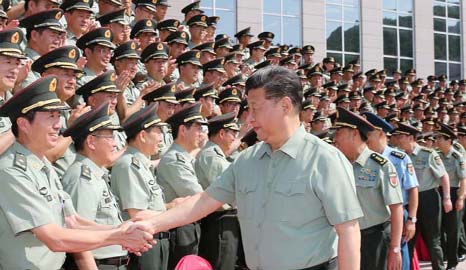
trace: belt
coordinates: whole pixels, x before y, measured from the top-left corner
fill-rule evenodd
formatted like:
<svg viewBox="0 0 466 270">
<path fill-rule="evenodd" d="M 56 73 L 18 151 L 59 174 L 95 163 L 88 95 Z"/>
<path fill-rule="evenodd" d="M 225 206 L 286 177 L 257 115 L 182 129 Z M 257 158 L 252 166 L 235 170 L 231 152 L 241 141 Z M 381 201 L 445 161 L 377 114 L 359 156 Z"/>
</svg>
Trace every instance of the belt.
<svg viewBox="0 0 466 270">
<path fill-rule="evenodd" d="M 388 221 L 365 229 L 364 229 L 360 231 L 361 235 L 366 235 L 371 234 L 377 232 L 383 231 L 384 229 L 390 225 L 390 221 L 389 223 Z"/>
<path fill-rule="evenodd" d="M 117 266 L 128 265 L 129 261 L 130 260 L 128 256 L 122 256 L 120 257 L 116 257 L 101 259 L 95 259 L 97 265 L 113 265 Z"/>
<path fill-rule="evenodd" d="M 335 257 L 328 261 L 308 268 L 300 269 L 301 270 L 325 270 L 330 269 L 329 267 L 335 264 L 337 260 L 337 257 Z"/>
<path fill-rule="evenodd" d="M 157 233 L 154 235 L 154 239 L 159 239 L 157 240 L 166 239 L 170 239 L 170 237 L 171 233 L 167 231 L 168 232 L 161 232 Z"/>
</svg>

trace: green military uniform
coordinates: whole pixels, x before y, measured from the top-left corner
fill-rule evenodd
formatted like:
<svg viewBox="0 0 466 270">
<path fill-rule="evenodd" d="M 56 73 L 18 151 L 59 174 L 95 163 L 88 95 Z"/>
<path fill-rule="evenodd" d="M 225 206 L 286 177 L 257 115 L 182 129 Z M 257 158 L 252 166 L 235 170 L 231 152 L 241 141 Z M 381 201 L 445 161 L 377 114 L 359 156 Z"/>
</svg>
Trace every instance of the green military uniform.
<svg viewBox="0 0 466 270">
<path fill-rule="evenodd" d="M 136 148 L 129 146 L 124 155 L 112 166 L 111 187 L 115 194 L 119 199 L 119 203 L 125 219 L 130 219 L 126 209 L 150 210 L 161 212 L 166 211 L 164 196 L 161 188 L 157 182 L 154 173 L 154 168 L 151 160 L 144 154 Z M 169 249 L 169 232 L 162 232 L 153 236 L 157 243 L 149 251 L 144 253 L 139 259 L 140 269 L 163 270 L 167 269 Z M 147 130 L 151 128 L 159 128 L 164 125 L 155 113 L 155 104 L 152 104 L 129 117 L 122 125 L 129 138 L 133 138 L 139 134 L 142 130 Z"/>
<path fill-rule="evenodd" d="M 45 225 L 54 224 L 65 227 L 65 217 L 76 214 L 69 196 L 63 189 L 59 179 L 50 163 L 44 158 L 40 158 L 29 150 L 25 145 L 16 142 L 0 157 L 0 174 L 1 180 L 4 185 L 0 191 L 0 243 L 0 269 L 60 269 L 65 259 L 65 252 L 53 252 L 33 234 L 32 230 Z M 55 93 L 58 78 L 52 75 L 37 81 L 24 89 L 0 107 L 0 116 L 10 118 L 12 122 L 30 112 L 43 111 L 58 111 L 66 109 L 60 102 Z M 8 51 L 10 57 L 24 58 L 18 42 L 16 46 L 5 41 L 21 39 L 21 30 L 13 29 L 0 33 L 0 54 L 4 51 Z"/>
<path fill-rule="evenodd" d="M 460 238 L 460 228 L 462 225 L 463 210 L 458 211 L 454 208 L 448 213 L 442 212 L 442 243 L 445 253 L 445 258 L 448 263 L 447 269 L 457 266 L 458 262 L 458 250 Z M 458 198 L 458 192 L 460 185 L 460 181 L 466 180 L 466 166 L 464 156 L 455 148 L 454 143 L 450 146 L 450 150 L 446 155 L 441 151 L 437 151 L 442 161 L 449 176 L 450 186 L 450 194 L 452 205 L 455 206 Z M 440 129 L 438 133 L 445 137 L 449 137 L 452 141 L 457 138 L 452 128 L 444 124 L 440 123 Z M 440 195 L 444 195 L 442 191 Z"/>
<path fill-rule="evenodd" d="M 116 64 L 115 61 L 119 61 L 125 59 L 135 59 L 139 60 L 140 59 L 139 55 L 137 51 L 137 44 L 133 41 L 129 41 L 122 44 L 116 48 L 112 57 L 112 63 Z M 131 80 L 127 87 L 123 91 L 127 105 L 132 105 L 140 95 L 140 91 Z M 118 72 L 123 72 L 123 70 L 119 70 Z"/>
<path fill-rule="evenodd" d="M 207 260 L 213 265 L 214 269 L 234 270 L 237 262 L 238 255 L 243 259 L 241 247 L 239 244 L 241 238 L 239 225 L 236 213 L 236 209 L 232 209 L 227 204 L 224 207 L 209 215 L 201 220 L 201 237 L 199 247 L 199 255 Z M 195 171 L 199 181 L 203 189 L 207 189 L 227 168 L 230 164 L 220 146 L 209 140 L 203 148 L 198 154 L 195 163 Z M 221 130 L 239 132 L 239 128 L 236 122 L 234 113 L 230 113 L 215 117 L 209 120 L 209 134 L 215 134 Z"/>
<path fill-rule="evenodd" d="M 409 242 L 410 254 L 412 258 L 417 233 L 421 233 L 424 240 L 429 250 L 433 269 L 444 269 L 443 260 L 443 254 L 441 246 L 440 234 L 441 226 L 441 200 L 440 195 L 437 189 L 440 183 L 440 178 L 447 173 L 440 157 L 437 152 L 427 148 L 416 145 L 410 155 L 419 184 L 419 203 L 417 215 L 416 230 L 416 236 Z M 419 131 L 411 126 L 400 123 L 395 133 L 402 134 L 411 134 L 415 136 Z"/>
<path fill-rule="evenodd" d="M 170 202 L 175 199 L 192 195 L 199 193 L 203 191 L 202 187 L 199 183 L 194 170 L 194 159 L 185 149 L 175 142 L 162 157 L 157 168 L 157 180 L 162 187 L 165 195 L 166 201 Z M 169 265 L 168 268 L 173 269 L 182 257 L 189 254 L 197 254 L 200 235 L 200 228 L 198 223 L 193 223 L 171 230 Z M 194 122 L 205 123 L 200 113 L 200 102 L 181 110 L 165 121 L 177 130 L 180 125 Z"/>
<path fill-rule="evenodd" d="M 11 129 L 11 122 L 9 118 L 7 117 L 0 117 L 0 134 L 1 134 Z M 10 91 L 6 91 L 8 92 L 5 92 L 5 98 L 0 97 L 0 106 L 4 104 L 12 95 Z"/>
<path fill-rule="evenodd" d="M 39 73 L 32 71 L 30 72 L 29 72 L 23 82 L 21 82 L 21 88 L 23 88 L 29 85 L 34 82 L 41 77 Z M 40 56 L 36 51 L 28 47 L 27 46 L 25 50 L 26 56 L 27 56 L 29 61 L 33 62 L 39 58 Z"/>
<path fill-rule="evenodd" d="M 302 269 L 321 264 L 330 260 L 337 255 L 337 237 L 333 225 L 356 219 L 363 215 L 357 198 L 351 165 L 338 150 L 308 133 L 300 126 L 279 150 L 273 152 L 268 144 L 261 142 L 243 151 L 232 164 L 206 191 L 214 199 L 231 204 L 237 203 L 240 224 L 247 265 L 251 269 L 279 270 L 284 269 Z"/>
<path fill-rule="evenodd" d="M 201 54 L 201 52 L 192 50 L 193 51 L 188 51 L 177 57 L 178 70 L 182 65 L 189 64 L 195 65 L 202 69 L 202 65 L 199 61 Z M 180 77 L 176 82 L 177 85 L 182 84 L 183 89 L 191 87 L 199 87 L 200 83 L 199 81 L 196 81 L 189 85 L 186 81 L 185 83 Z"/>
<path fill-rule="evenodd" d="M 122 157 L 116 162 L 112 168 L 111 185 L 114 194 L 118 197 L 120 206 L 122 211 L 133 208 L 142 210 L 146 209 L 161 212 L 166 210 L 163 192 L 161 188 L 158 184 L 155 177 L 153 167 L 150 160 L 136 149 L 130 146 Z M 155 238 L 157 242 L 155 246 L 138 259 L 142 269 L 150 269 L 154 270 L 167 269 L 169 248 L 169 242 L 167 233 L 159 234 Z M 130 217 L 123 211 L 126 220 Z"/>
<path fill-rule="evenodd" d="M 364 214 L 365 215 L 358 220 L 361 231 L 361 270 L 386 269 L 387 265 L 388 246 L 389 238 L 385 230 L 389 230 L 391 213 L 389 206 L 399 204 L 401 208 L 403 201 L 402 194 L 396 170 L 393 164 L 386 158 L 365 146 L 363 150 L 352 164 L 358 199 Z M 367 136 L 368 132 L 372 131 L 376 128 L 364 118 L 345 109 L 338 107 L 337 112 L 338 117 L 335 124 L 335 128 L 345 128 L 358 129 L 359 132 Z"/>
<path fill-rule="evenodd" d="M 115 198 L 109 187 L 109 173 L 107 169 L 98 165 L 91 159 L 78 153 L 74 162 L 69 168 L 63 177 L 62 181 L 64 188 L 70 195 L 76 210 L 82 217 L 92 220 L 99 224 L 118 226 L 122 223 L 119 207 Z M 113 125 L 108 115 L 108 104 L 102 104 L 102 105 L 80 116 L 63 134 L 65 137 L 71 136 L 74 142 L 84 139 L 95 131 L 102 130 L 116 130 L 121 129 L 119 126 Z M 96 249 L 92 251 L 98 265 L 105 265 L 104 269 L 117 269 L 123 265 L 104 262 L 109 258 L 118 258 L 124 261 L 127 257 L 127 251 L 123 250 L 120 245 L 113 245 Z"/>
</svg>

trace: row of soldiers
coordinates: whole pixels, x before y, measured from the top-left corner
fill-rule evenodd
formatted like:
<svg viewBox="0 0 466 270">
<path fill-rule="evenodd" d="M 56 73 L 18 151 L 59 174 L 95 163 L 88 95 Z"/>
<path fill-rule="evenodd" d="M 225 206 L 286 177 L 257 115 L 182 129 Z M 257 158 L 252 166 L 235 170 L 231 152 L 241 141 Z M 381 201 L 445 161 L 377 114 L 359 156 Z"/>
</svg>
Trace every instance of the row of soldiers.
<svg viewBox="0 0 466 270">
<path fill-rule="evenodd" d="M 4 31 L 0 32 L 0 90 L 2 102 L 0 123 L 1 173 L 8 187 L 3 189 L 0 204 L 3 216 L 1 221 L 8 233 L 2 235 L 0 266 L 5 269 L 27 268 L 58 269 L 63 266 L 63 252 L 69 253 L 64 269 L 119 269 L 127 266 L 143 269 L 173 269 L 182 256 L 195 253 L 207 258 L 216 269 L 246 269 L 245 255 L 251 269 L 260 269 L 251 249 L 243 255 L 236 205 L 225 204 L 201 221 L 151 235 L 139 229 L 125 235 L 134 224 L 125 220 L 146 219 L 175 206 L 208 188 L 239 154 L 239 150 L 252 145 L 258 140 L 248 122 L 250 110 L 245 94 L 246 78 L 263 70 L 273 70 L 278 65 L 292 72 L 301 87 L 300 120 L 305 130 L 334 143 L 352 163 L 358 199 L 348 205 L 360 206 L 364 217 L 360 218 L 362 269 L 399 269 L 403 257 L 403 269 L 410 269 L 406 242 L 414 243 L 415 232 L 421 232 L 429 248 L 434 269 L 444 269 L 443 260 L 448 259 L 448 269 L 454 269 L 464 252 L 459 249 L 463 227 L 461 223 L 464 197 L 464 150 L 460 146 L 466 132 L 461 129 L 466 120 L 463 100 L 466 89 L 465 80 L 448 82 L 446 76 L 428 76 L 427 82 L 416 77 L 415 69 L 393 72 L 391 81 L 385 71 L 370 70 L 363 74 L 357 61 L 342 67 L 331 56 L 316 64 L 313 59 L 314 49 L 310 44 L 302 47 L 272 46 L 274 35 L 269 32 L 260 33 L 254 42 L 249 28 L 237 32 L 238 44 L 234 45 L 228 36 L 215 34 L 215 26 L 220 18 L 204 16 L 198 1 L 183 8 L 184 22 L 164 18 L 168 1 L 136 1 L 133 15 L 132 8 L 119 1 L 99 1 L 97 11 L 92 0 L 68 0 L 61 3 L 45 0 L 24 2 L 24 18 L 14 21 L 18 6 L 2 14 Z M 293 197 L 301 194 L 300 186 L 276 186 L 277 192 Z M 136 253 L 147 250 L 151 237 L 158 242 L 138 260 L 129 260 L 126 250 Z M 58 231 L 72 240 L 59 247 Z M 64 232 L 42 225 L 52 223 L 71 229 Z M 113 229 L 122 234 L 117 241 L 107 236 Z M 238 188 L 245 194 L 256 190 L 250 185 Z M 29 255 L 24 251 L 30 246 L 39 246 Z M 254 104 L 253 113 L 264 108 Z M 314 258 L 313 262 L 323 262 L 323 258 Z M 93 235 L 85 230 L 100 231 Z M 99 243 L 88 240 L 92 235 Z M 442 227 L 447 237 L 442 239 Z"/>
</svg>

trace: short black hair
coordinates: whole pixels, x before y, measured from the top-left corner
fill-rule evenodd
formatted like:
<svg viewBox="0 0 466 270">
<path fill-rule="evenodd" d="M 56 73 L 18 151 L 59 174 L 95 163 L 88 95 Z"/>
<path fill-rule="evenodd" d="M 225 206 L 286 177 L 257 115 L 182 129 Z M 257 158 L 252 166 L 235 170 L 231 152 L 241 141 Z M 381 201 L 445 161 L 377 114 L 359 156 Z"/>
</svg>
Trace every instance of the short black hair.
<svg viewBox="0 0 466 270">
<path fill-rule="evenodd" d="M 195 122 L 190 122 L 186 123 L 175 125 L 170 126 L 172 127 L 172 131 L 171 131 L 173 139 L 176 139 L 178 136 L 179 127 L 183 125 L 187 128 L 189 129 L 194 123 Z"/>
<path fill-rule="evenodd" d="M 32 39 L 31 38 L 32 31 L 36 31 L 40 34 L 41 34 L 47 29 L 49 28 L 46 27 L 42 27 L 38 28 L 32 29 L 26 32 L 26 39 L 28 40 Z"/>
<path fill-rule="evenodd" d="M 34 121 L 36 114 L 37 111 L 29 111 L 29 112 L 22 116 L 19 116 L 24 118 L 30 122 L 30 123 Z M 18 126 L 15 118 L 14 121 L 11 121 L 12 123 L 11 129 L 13 134 L 17 138 L 19 133 L 18 132 Z"/>
<path fill-rule="evenodd" d="M 303 96 L 303 90 L 300 79 L 297 74 L 286 68 L 279 66 L 272 65 L 258 70 L 249 77 L 246 82 L 246 95 L 251 90 L 259 88 L 263 88 L 265 91 L 266 99 L 278 99 L 289 96 L 297 114 L 301 111 Z"/>
</svg>

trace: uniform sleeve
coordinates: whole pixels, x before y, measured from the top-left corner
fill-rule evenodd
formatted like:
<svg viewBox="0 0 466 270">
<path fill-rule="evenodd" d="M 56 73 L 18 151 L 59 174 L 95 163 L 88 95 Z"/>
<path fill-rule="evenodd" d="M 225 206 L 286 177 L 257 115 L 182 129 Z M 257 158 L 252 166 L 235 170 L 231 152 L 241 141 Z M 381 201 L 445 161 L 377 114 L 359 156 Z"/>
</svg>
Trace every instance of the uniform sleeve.
<svg viewBox="0 0 466 270">
<path fill-rule="evenodd" d="M 160 174 L 173 189 L 176 193 L 178 197 L 182 197 L 189 196 L 202 192 L 203 190 L 200 184 L 199 184 L 193 168 L 191 168 L 183 161 L 178 160 L 174 160 L 168 162 L 161 168 L 156 173 Z"/>
<path fill-rule="evenodd" d="M 149 204 L 149 200 L 148 193 L 143 189 L 144 181 L 149 181 L 149 179 L 144 179 L 139 170 L 139 169 L 133 166 L 126 166 L 126 164 L 122 166 L 117 166 L 112 168 L 111 183 L 111 187 L 114 193 L 118 196 L 121 209 L 124 210 L 131 209 L 131 208 L 144 210 L 148 208 Z"/>
<path fill-rule="evenodd" d="M 429 161 L 428 159 L 429 166 L 432 172 L 435 177 L 439 178 L 447 174 L 446 170 L 442 161 L 440 157 L 436 151 L 432 151 L 430 155 L 429 156 Z"/>
<path fill-rule="evenodd" d="M 234 169 L 237 164 L 235 160 L 218 178 L 217 176 L 216 180 L 206 189 L 207 194 L 216 200 L 233 205 L 235 202 L 235 195 L 236 185 Z"/>
<path fill-rule="evenodd" d="M 407 155 L 405 155 L 405 157 L 402 162 L 403 170 L 403 175 L 401 180 L 400 178 L 401 184 L 402 182 L 402 189 L 407 190 L 420 186 L 419 185 L 418 181 L 411 158 Z"/>
<path fill-rule="evenodd" d="M 99 199 L 101 195 L 96 193 L 96 186 L 95 179 L 89 179 L 79 176 L 81 175 L 80 168 L 74 167 L 65 174 L 63 178 L 63 183 L 64 189 L 70 196 L 72 200 L 77 213 L 81 216 L 90 220 L 96 220 L 96 215 L 97 209 L 99 205 Z"/>
<path fill-rule="evenodd" d="M 381 167 L 382 171 L 380 174 L 381 175 L 380 179 L 381 183 L 380 184 L 384 200 L 385 205 L 390 205 L 394 204 L 403 203 L 403 201 L 400 182 L 394 165 L 389 161 Z"/>
<path fill-rule="evenodd" d="M 354 176 L 352 167 L 348 160 L 344 157 L 342 153 L 335 149 L 334 155 L 329 154 L 326 156 L 322 156 L 318 161 L 317 167 L 321 176 L 311 183 L 315 191 L 317 196 L 321 201 L 327 218 L 332 225 L 339 224 L 362 217 L 363 215 L 356 192 Z"/>
<path fill-rule="evenodd" d="M 466 165 L 464 156 L 461 154 L 460 153 L 460 157 L 456 164 L 457 170 L 457 174 L 459 178 L 460 181 L 465 178 L 466 178 Z"/>
<path fill-rule="evenodd" d="M 13 168 L 8 168 L 0 171 L 0 178 L 2 182 L 2 187 L 0 190 L 0 207 L 3 211 L 12 229 L 15 234 L 48 224 L 55 222 L 51 214 L 50 206 L 46 199 L 40 194 L 37 187 L 28 176 L 20 172 Z"/>
</svg>

